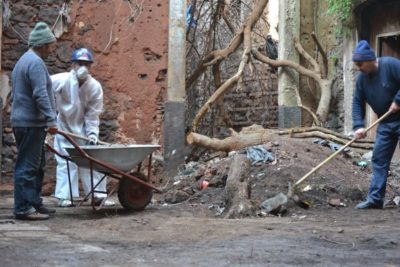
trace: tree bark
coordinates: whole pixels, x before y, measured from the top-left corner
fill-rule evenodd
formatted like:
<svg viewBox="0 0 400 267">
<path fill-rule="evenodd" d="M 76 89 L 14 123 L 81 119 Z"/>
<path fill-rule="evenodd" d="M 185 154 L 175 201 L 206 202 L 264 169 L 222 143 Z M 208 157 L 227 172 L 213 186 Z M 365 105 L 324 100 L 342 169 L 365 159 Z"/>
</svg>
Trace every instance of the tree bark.
<svg viewBox="0 0 400 267">
<path fill-rule="evenodd" d="M 294 128 L 282 130 L 279 131 L 278 135 L 283 135 L 288 134 L 292 138 L 293 134 L 310 132 L 319 132 L 324 133 L 328 135 L 332 135 L 344 140 L 343 143 L 346 143 L 351 140 L 351 137 L 345 135 L 322 127 L 303 127 L 299 128 Z M 370 139 L 361 139 L 356 141 L 356 143 L 362 143 L 374 145 L 374 141 Z"/>
<path fill-rule="evenodd" d="M 326 53 L 324 49 L 323 49 L 321 44 L 317 38 L 316 34 L 313 32 L 312 31 L 311 35 L 314 41 L 317 46 L 319 51 L 320 51 L 323 63 L 323 67 L 321 71 L 321 77 L 323 78 L 327 78 L 328 72 L 328 58 Z"/>
<path fill-rule="evenodd" d="M 254 211 L 254 208 L 250 201 L 250 195 L 251 195 L 249 183 L 250 181 L 250 162 L 245 155 L 241 154 L 236 154 L 231 164 L 226 183 L 225 189 L 225 193 L 224 197 L 226 202 L 226 207 L 229 208 L 225 218 L 238 218 L 253 215 Z"/>
<path fill-rule="evenodd" d="M 218 151 L 229 152 L 252 146 L 266 143 L 274 139 L 274 135 L 283 135 L 287 134 L 292 138 L 319 138 L 332 141 L 339 144 L 346 144 L 350 139 L 348 137 L 320 127 L 300 128 L 294 128 L 284 131 L 279 131 L 271 129 L 265 129 L 258 125 L 251 125 L 253 126 L 243 128 L 243 130 L 238 133 L 231 129 L 231 136 L 224 139 L 211 138 L 207 136 L 192 132 L 187 136 L 187 142 L 192 145 L 214 150 Z M 374 143 L 373 141 L 365 140 L 358 140 L 352 143 L 350 147 L 362 149 L 371 149 Z"/>
<path fill-rule="evenodd" d="M 211 138 L 207 136 L 192 132 L 188 135 L 187 140 L 189 144 L 219 151 L 223 151 L 226 152 L 238 150 L 247 147 L 251 146 L 265 143 L 271 140 L 271 135 L 274 134 L 273 130 L 268 130 L 261 127 L 262 126 L 254 125 L 249 127 L 245 128 L 239 133 L 238 133 L 231 129 L 232 136 L 224 139 Z"/>
</svg>

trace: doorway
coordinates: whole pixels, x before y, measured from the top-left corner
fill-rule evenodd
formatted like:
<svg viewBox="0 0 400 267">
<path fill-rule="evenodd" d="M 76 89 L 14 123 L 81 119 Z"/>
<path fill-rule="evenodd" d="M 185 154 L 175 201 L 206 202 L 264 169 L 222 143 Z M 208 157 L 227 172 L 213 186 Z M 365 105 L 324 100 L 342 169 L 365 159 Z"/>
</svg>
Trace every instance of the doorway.
<svg viewBox="0 0 400 267">
<path fill-rule="evenodd" d="M 376 36 L 377 44 L 377 53 L 378 57 L 389 56 L 394 57 L 400 59 L 400 32 L 396 32 L 392 33 L 380 34 Z"/>
<path fill-rule="evenodd" d="M 383 57 L 387 56 L 394 57 L 400 59 L 400 30 L 399 32 L 395 32 L 382 34 L 377 35 L 376 38 L 377 56 L 379 57 Z M 398 145 L 394 154 L 392 161 L 396 161 L 396 162 L 400 161 L 400 150 Z"/>
</svg>

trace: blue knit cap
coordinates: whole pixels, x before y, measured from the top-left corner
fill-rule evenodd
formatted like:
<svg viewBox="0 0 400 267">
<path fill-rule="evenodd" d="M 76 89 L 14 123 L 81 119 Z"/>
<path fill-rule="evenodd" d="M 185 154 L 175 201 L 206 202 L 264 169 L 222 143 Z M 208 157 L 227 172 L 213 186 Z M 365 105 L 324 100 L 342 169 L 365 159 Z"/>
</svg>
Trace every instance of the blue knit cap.
<svg viewBox="0 0 400 267">
<path fill-rule="evenodd" d="M 353 59 L 352 57 L 353 62 L 357 62 L 372 61 L 376 59 L 375 53 L 373 49 L 372 50 L 368 42 L 364 40 L 361 40 L 357 45 L 357 46 L 353 53 Z"/>
</svg>

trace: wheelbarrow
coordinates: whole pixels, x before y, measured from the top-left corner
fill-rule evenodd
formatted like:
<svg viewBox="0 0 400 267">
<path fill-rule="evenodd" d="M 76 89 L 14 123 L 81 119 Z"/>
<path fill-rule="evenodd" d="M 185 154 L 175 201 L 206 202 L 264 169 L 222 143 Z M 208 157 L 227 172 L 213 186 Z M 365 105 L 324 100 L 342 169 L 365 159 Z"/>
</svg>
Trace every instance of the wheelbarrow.
<svg viewBox="0 0 400 267">
<path fill-rule="evenodd" d="M 161 191 L 150 183 L 151 173 L 152 152 L 159 148 L 159 145 L 147 144 L 132 144 L 128 145 L 120 144 L 108 144 L 101 141 L 101 145 L 87 145 L 81 146 L 76 143 L 72 137 L 84 138 L 59 130 L 56 132 L 68 140 L 71 146 L 66 148 L 69 155 L 63 155 L 46 143 L 46 145 L 49 150 L 67 161 L 67 166 L 70 189 L 70 197 L 73 204 L 69 164 L 72 161 L 80 167 L 88 168 L 90 170 L 91 182 L 91 190 L 80 203 L 80 205 L 91 196 L 92 209 L 96 210 L 101 209 L 106 199 L 103 200 L 101 204 L 97 206 L 94 200 L 94 193 L 108 193 L 96 190 L 99 185 L 107 176 L 117 179 L 118 183 L 111 189 L 108 195 L 110 196 L 118 190 L 118 200 L 125 209 L 137 211 L 142 210 L 149 204 L 152 198 L 153 190 L 159 192 Z M 146 157 L 148 157 L 148 161 L 147 176 L 140 172 L 141 166 Z M 94 185 L 93 174 L 94 170 L 104 175 L 98 183 Z"/>
</svg>

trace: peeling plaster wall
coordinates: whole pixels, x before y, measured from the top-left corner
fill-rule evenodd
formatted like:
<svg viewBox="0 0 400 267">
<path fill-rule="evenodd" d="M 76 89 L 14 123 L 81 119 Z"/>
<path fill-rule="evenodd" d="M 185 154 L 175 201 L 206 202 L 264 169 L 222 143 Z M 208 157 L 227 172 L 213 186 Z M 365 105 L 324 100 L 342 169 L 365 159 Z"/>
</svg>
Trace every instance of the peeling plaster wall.
<svg viewBox="0 0 400 267">
<path fill-rule="evenodd" d="M 93 50 L 95 61 L 91 70 L 93 75 L 103 86 L 104 94 L 105 110 L 101 118 L 101 127 L 100 138 L 105 141 L 116 142 L 161 143 L 164 102 L 166 93 L 168 24 L 168 1 L 162 0 L 149 0 L 139 1 L 139 10 L 127 0 L 106 0 L 102 1 L 90 0 L 81 1 L 73 0 L 70 5 L 70 23 L 67 28 L 68 32 L 64 33 L 58 41 L 54 52 L 46 62 L 48 66 L 50 74 L 68 71 L 70 56 L 74 49 L 84 46 Z M 34 1 L 14 0 L 8 1 L 11 11 L 9 25 L 5 25 L 2 41 L 2 69 L 8 77 L 15 63 L 27 49 L 27 41 L 29 33 L 36 21 L 46 21 L 51 27 L 56 22 L 60 9 L 64 1 L 38 0 Z M 14 164 L 16 151 L 14 141 L 9 122 L 9 110 L 5 109 L 3 113 L 4 136 L 2 153 L 3 157 L 2 162 L 4 171 L 11 172 Z"/>
<path fill-rule="evenodd" d="M 167 68 L 168 2 L 161 0 L 145 0 L 138 11 L 129 1 L 120 0 L 108 1 L 87 0 L 85 1 L 72 1 L 70 14 L 71 22 L 68 28 L 68 33 L 62 35 L 57 44 L 57 48 L 53 56 L 47 61 L 50 73 L 55 73 L 68 70 L 70 54 L 75 48 L 84 46 L 93 50 L 95 59 L 92 69 L 93 76 L 101 82 L 105 93 L 105 109 L 104 120 L 114 120 L 118 127 L 118 134 L 102 136 L 109 141 L 121 139 L 132 139 L 138 142 L 159 142 L 161 135 L 162 105 L 165 93 Z M 50 4 L 46 1 L 38 1 L 34 4 L 21 1 L 14 1 L 10 4 L 12 11 L 11 26 L 5 33 L 3 53 L 3 69 L 10 71 L 17 60 L 27 48 L 26 43 L 18 36 L 20 35 L 26 39 L 35 21 L 40 20 L 46 21 L 50 26 L 54 24 L 60 7 L 63 1 L 54 1 Z"/>
<path fill-rule="evenodd" d="M 85 1 L 81 4 L 74 2 L 73 9 L 75 13 L 75 17 L 71 35 L 74 41 L 90 47 L 95 51 L 96 63 L 93 70 L 97 78 L 104 84 L 106 99 L 106 106 L 110 111 L 109 116 L 117 119 L 120 129 L 120 137 L 133 139 L 139 143 L 159 143 L 161 138 L 162 108 L 165 94 L 167 69 L 168 7 L 168 1 L 160 0 L 145 0 L 139 11 L 127 1 L 121 0 L 99 2 L 100 1 Z"/>
</svg>

